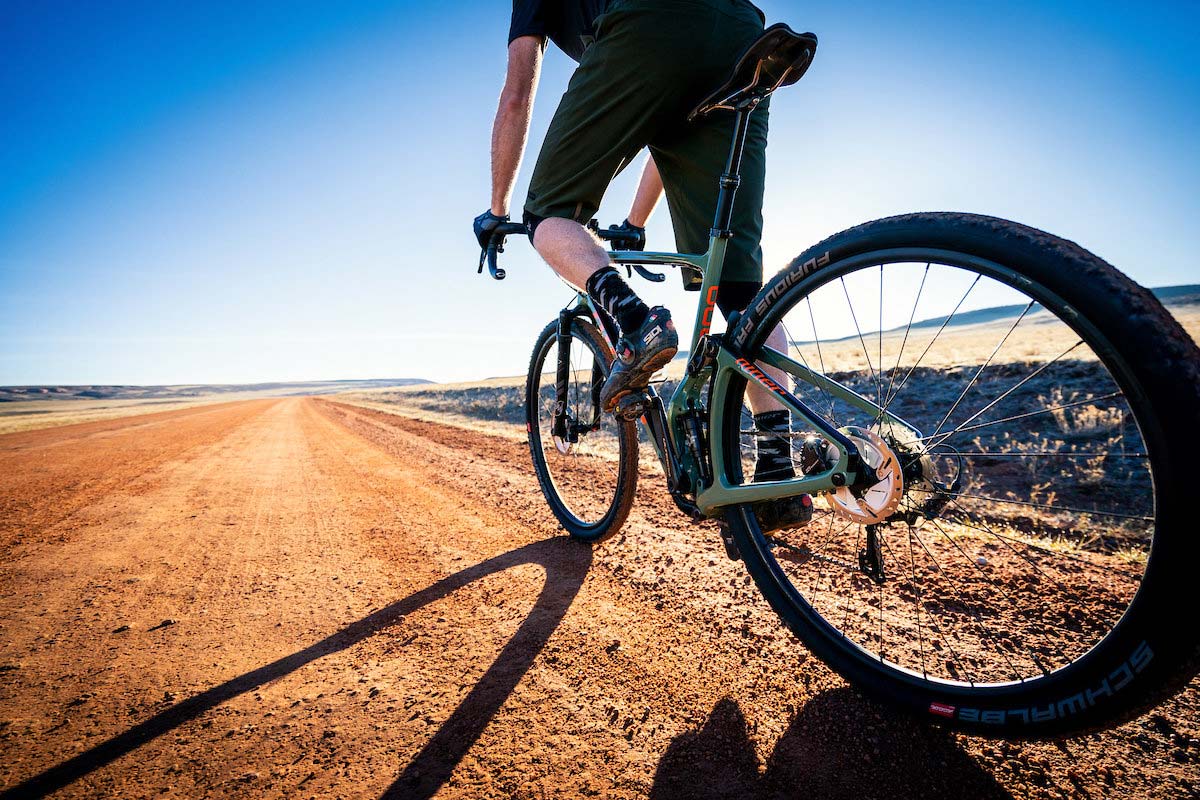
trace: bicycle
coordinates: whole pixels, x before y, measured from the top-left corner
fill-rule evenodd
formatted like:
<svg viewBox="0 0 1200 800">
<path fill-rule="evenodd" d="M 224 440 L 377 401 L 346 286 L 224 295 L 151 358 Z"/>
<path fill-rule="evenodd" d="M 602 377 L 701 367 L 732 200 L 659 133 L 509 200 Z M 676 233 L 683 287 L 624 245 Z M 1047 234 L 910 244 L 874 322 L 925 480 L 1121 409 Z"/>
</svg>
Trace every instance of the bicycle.
<svg viewBox="0 0 1200 800">
<path fill-rule="evenodd" d="M 1200 453 L 1200 351 L 1152 294 L 1077 244 L 1011 221 L 961 213 L 917 213 L 873 221 L 836 234 L 794 258 L 719 335 L 711 330 L 747 121 L 761 99 L 802 76 L 816 51 L 816 37 L 774 25 L 743 57 L 731 78 L 692 113 L 733 112 L 734 134 L 707 254 L 619 251 L 620 235 L 591 226 L 613 249 L 611 261 L 656 282 L 665 277 L 647 268 L 677 266 L 701 289 L 687 366 L 665 401 L 653 384 L 608 415 L 599 408 L 599 392 L 613 358 L 614 324 L 581 293 L 538 335 L 526 384 L 527 430 L 535 471 L 554 515 L 571 537 L 599 543 L 620 529 L 632 506 L 638 475 L 638 420 L 645 426 L 676 505 L 693 520 L 716 520 L 730 558 L 741 559 L 770 606 L 808 648 L 854 685 L 887 704 L 948 727 L 986 736 L 1041 739 L 1107 728 L 1141 714 L 1183 687 L 1200 666 L 1200 625 L 1173 623 L 1190 588 L 1200 546 L 1191 529 L 1187 481 L 1192 454 Z M 795 479 L 754 483 L 745 478 L 765 433 L 755 429 L 744 396 L 753 383 L 777 397 L 797 422 L 787 435 L 797 464 Z M 764 533 L 758 519 L 764 504 L 810 493 L 820 508 L 807 526 Z M 506 236 L 525 228 L 507 223 L 480 256 L 495 278 Z M 765 345 L 778 324 L 788 330 L 784 353 Z M 765 368 L 788 374 L 782 386 Z"/>
</svg>

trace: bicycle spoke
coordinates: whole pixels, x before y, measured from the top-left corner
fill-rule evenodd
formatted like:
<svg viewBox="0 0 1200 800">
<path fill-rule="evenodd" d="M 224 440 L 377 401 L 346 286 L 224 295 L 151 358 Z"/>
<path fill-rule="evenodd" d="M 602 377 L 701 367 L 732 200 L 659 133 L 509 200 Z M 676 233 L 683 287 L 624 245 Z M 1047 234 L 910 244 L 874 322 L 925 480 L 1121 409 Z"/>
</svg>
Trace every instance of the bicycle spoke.
<svg viewBox="0 0 1200 800">
<path fill-rule="evenodd" d="M 815 387 L 828 402 L 830 409 L 830 417 L 833 418 L 834 408 L 834 398 L 824 387 L 819 384 L 813 384 L 806 381 L 797 380 L 793 378 L 793 382 L 796 386 L 798 394 L 800 391 L 799 387 L 803 385 L 811 387 Z M 815 372 L 807 361 L 802 351 L 797 346 L 796 353 L 800 357 L 800 362 L 808 369 Z M 808 400 L 808 396 L 806 392 L 803 399 Z M 815 403 L 811 404 L 815 407 Z"/>
<path fill-rule="evenodd" d="M 973 421 L 1047 369 L 1052 365 L 1083 344 L 1081 339 L 1072 346 L 1041 366 L 1036 370 L 997 397 L 962 423 L 955 429 L 947 433 L 948 436 L 958 432 L 966 425 Z"/>
<path fill-rule="evenodd" d="M 813 327 L 814 341 L 817 351 L 820 369 L 820 374 L 825 375 L 826 371 L 821 346 L 819 333 L 818 333 L 811 301 L 811 296 L 806 296 L 805 301 L 807 305 L 810 319 Z M 833 398 L 829 396 L 830 414 L 830 419 L 837 425 L 838 421 L 834 406 Z M 800 350 L 797 346 L 797 352 L 802 355 Z"/>
<path fill-rule="evenodd" d="M 1073 561 L 1094 568 L 1102 566 L 1106 572 L 1120 574 L 1136 581 L 1139 577 L 1126 572 L 1125 573 L 1109 564 L 1098 565 L 1094 562 L 1075 554 L 1055 551 L 1029 542 L 1024 540 L 1009 536 L 993 531 L 989 531 L 992 536 L 1010 543 L 1020 544 L 1027 548 L 1052 557 Z M 975 527 L 957 520 L 951 520 L 958 524 L 962 524 L 968 527 Z"/>
<path fill-rule="evenodd" d="M 933 519 L 932 524 L 963 557 L 965 561 L 986 578 L 983 568 L 963 550 L 953 538 Z M 1017 611 L 1019 617 L 1021 609 L 1000 584 L 991 581 L 987 583 Z M 1050 674 L 1032 651 L 1027 649 L 1026 652 L 1044 674 Z M 1055 643 L 1054 648 L 1059 651 L 1059 656 L 1068 664 L 1070 660 Z M 1059 630 L 1065 630 L 1058 626 L 1052 626 Z"/>
<path fill-rule="evenodd" d="M 942 323 L 937 332 L 913 365 L 909 369 L 904 378 L 896 389 L 892 399 L 883 405 L 884 413 L 888 410 L 891 404 L 903 389 L 916 369 L 953 318 L 971 293 L 982 277 L 977 275 L 975 279 L 971 284 L 950 313 Z"/>
<path fill-rule="evenodd" d="M 921 658 L 921 673 L 928 678 L 924 648 L 924 640 L 922 634 L 921 615 L 923 599 L 923 590 L 916 574 L 915 559 L 912 546 L 912 531 L 908 528 L 906 538 L 910 564 L 910 577 L 913 583 L 913 589 L 916 595 L 916 605 L 918 629 L 918 642 Z"/>
<path fill-rule="evenodd" d="M 866 361 L 870 375 L 876 386 L 878 404 L 882 404 L 881 387 L 879 379 L 872 364 L 863 335 L 854 310 L 844 278 L 840 279 L 854 326 L 859 340 L 862 345 L 864 357 Z"/>
<path fill-rule="evenodd" d="M 1109 458 L 1127 458 L 1146 459 L 1150 456 L 1146 453 L 1116 453 L 1109 451 L 1071 451 L 1067 452 L 1053 451 L 1024 451 L 1017 453 L 1009 453 L 978 451 L 961 451 L 955 450 L 949 453 L 927 453 L 932 457 L 954 457 L 958 456 L 980 458 L 1012 458 L 1016 459 L 1037 457 L 1042 458 L 1056 457 L 1065 458 L 1084 458 L 1093 459 L 1098 457 Z"/>
<path fill-rule="evenodd" d="M 949 587 L 960 606 L 968 611 L 974 619 L 977 629 L 981 633 L 986 633 L 982 625 L 978 610 L 965 600 L 955 584 L 951 583 Z M 945 574 L 945 569 L 929 549 L 922 538 L 917 534 L 915 529 L 910 528 L 914 538 L 929 558 L 938 574 Z M 1008 664 L 1014 678 L 1020 679 L 1020 672 L 1002 650 L 993 643 L 993 645 Z M 964 668 L 968 683 L 975 686 L 976 682 Z M 957 625 L 952 625 L 957 632 Z"/>
<path fill-rule="evenodd" d="M 987 496 L 956 492 L 940 493 L 948 497 L 954 498 L 958 497 L 993 502 L 1002 504 L 1015 505 L 1082 514 L 1091 514 L 1117 518 L 1154 522 L 1154 518 L 1149 516 L 1125 514 L 1119 513 L 1060 506 L 1024 501 L 1009 500 Z"/>
<path fill-rule="evenodd" d="M 996 355 L 1035 303 L 1031 300 L 987 358 L 961 392 L 936 427 L 932 435 L 936 436 L 965 397 L 970 390 L 978 381 L 984 370 L 989 366 Z"/>
<path fill-rule="evenodd" d="M 882 386 L 883 356 L 883 308 L 884 286 L 884 275 L 883 264 L 879 264 L 879 297 L 878 328 L 877 332 L 878 338 L 878 359 L 877 363 L 879 366 L 879 389 L 877 405 L 882 406 L 884 396 Z"/>
<path fill-rule="evenodd" d="M 918 306 L 930 268 L 930 263 L 926 263 L 905 331 L 897 357 L 895 366 L 890 373 L 888 387 L 884 396 L 883 411 L 877 419 L 882 418 L 882 413 L 885 412 L 893 397 L 892 392 L 896 373 L 899 371 L 901 362 Z"/>
<path fill-rule="evenodd" d="M 937 438 L 937 442 L 928 446 L 935 447 L 954 435 L 982 429 L 1043 414 L 1075 407 L 1123 396 L 1119 391 L 1097 397 L 1089 398 L 1049 407 L 1026 413 L 1011 416 L 971 426 L 963 427 L 934 436 L 930 435 L 919 437 L 921 441 Z"/>
<path fill-rule="evenodd" d="M 878 634 L 879 642 L 879 657 L 881 661 L 885 658 L 885 653 L 886 649 L 884 637 L 884 608 L 883 581 L 877 582 L 878 590 L 877 594 L 879 606 L 879 630 Z M 877 534 L 882 540 L 882 534 L 877 532 Z M 887 546 L 885 540 L 883 546 Z"/>
<path fill-rule="evenodd" d="M 912 547 L 913 530 L 906 526 L 907 540 L 914 591 L 917 596 L 918 638 L 922 661 L 922 673 L 928 678 L 928 673 L 925 667 L 924 651 L 920 625 L 921 611 L 921 604 L 923 600 L 923 593 L 920 582 L 916 577 L 915 562 Z M 960 668 L 964 665 L 959 661 L 957 653 L 944 635 L 940 637 L 950 650 L 955 662 Z M 901 560 L 885 539 L 881 539 L 883 545 L 891 556 L 893 561 Z M 930 627 L 931 633 L 936 629 L 931 619 Z M 964 674 L 968 671 L 963 669 Z"/>
</svg>

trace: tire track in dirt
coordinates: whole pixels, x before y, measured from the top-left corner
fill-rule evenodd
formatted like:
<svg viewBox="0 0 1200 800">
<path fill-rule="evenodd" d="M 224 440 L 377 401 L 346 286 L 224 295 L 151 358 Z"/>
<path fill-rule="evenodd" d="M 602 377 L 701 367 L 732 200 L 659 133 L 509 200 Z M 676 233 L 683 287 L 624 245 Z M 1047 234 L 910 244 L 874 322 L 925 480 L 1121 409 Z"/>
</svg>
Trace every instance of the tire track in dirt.
<svg viewBox="0 0 1200 800">
<path fill-rule="evenodd" d="M 0 438 L 0 455 L 18 471 L 0 473 L 0 504 L 28 494 L 36 521 L 0 584 L 0 667 L 6 667 L 0 695 L 0 788 L 23 792 L 65 785 L 64 796 L 126 795 L 265 796 L 531 797 L 593 795 L 612 797 L 936 797 L 1131 793 L 1165 798 L 1195 779 L 1195 766 L 1169 754 L 1195 750 L 1195 690 L 1152 719 L 1079 743 L 1012 746 L 953 736 L 888 716 L 850 690 L 785 633 L 708 526 L 687 526 L 648 474 L 624 535 L 592 550 L 557 533 L 521 443 L 335 403 L 291 399 L 225 406 L 210 416 L 153 425 L 112 422 L 97 435 L 61 430 Z M 40 505 L 74 505 L 75 517 L 54 516 Z M 50 447 L 55 454 L 47 471 L 35 468 Z"/>
<path fill-rule="evenodd" d="M 0 473 L 10 485 L 23 487 L 24 491 L 0 493 L 0 541 L 7 550 L 25 544 L 36 546 L 43 531 L 53 526 L 59 538 L 69 536 L 73 526 L 62 524 L 82 512 L 79 526 L 89 525 L 105 512 L 106 496 L 117 488 L 150 489 L 145 479 L 157 466 L 185 456 L 191 450 L 225 435 L 230 426 L 264 411 L 270 400 L 214 405 L 0 436 Z"/>
</svg>

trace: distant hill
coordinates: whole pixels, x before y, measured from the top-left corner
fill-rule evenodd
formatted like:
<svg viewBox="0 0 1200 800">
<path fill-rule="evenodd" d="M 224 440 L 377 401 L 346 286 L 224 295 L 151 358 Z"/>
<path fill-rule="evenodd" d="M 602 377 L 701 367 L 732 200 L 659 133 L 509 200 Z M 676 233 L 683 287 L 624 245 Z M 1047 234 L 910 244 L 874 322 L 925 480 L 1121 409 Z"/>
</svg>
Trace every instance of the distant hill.
<svg viewBox="0 0 1200 800">
<path fill-rule="evenodd" d="M 1166 305 L 1200 303 L 1200 284 L 1184 285 L 1154 288 L 1150 291 Z"/>
<path fill-rule="evenodd" d="M 391 379 L 339 380 L 299 382 L 271 382 L 252 384 L 196 384 L 153 386 L 114 385 L 0 386 L 0 403 L 6 402 L 40 400 L 176 400 L 217 395 L 254 393 L 263 396 L 305 396 L 359 390 L 389 388 L 428 383 L 425 379 Z"/>
<path fill-rule="evenodd" d="M 988 323 L 1015 317 L 1024 310 L 1026 306 L 1018 304 L 992 307 L 963 312 L 955 315 L 946 327 L 954 327 Z M 1166 307 L 1196 304 L 1200 304 L 1200 284 L 1192 284 L 1154 288 L 1150 290 Z M 934 327 L 940 327 L 947 319 L 942 316 L 913 322 L 911 327 L 915 329 Z M 1042 305 L 1035 303 L 1028 313 L 1032 314 L 1042 310 Z M 849 336 L 828 341 L 832 342 L 843 341 L 856 337 Z M 792 345 L 809 344 L 807 341 L 792 341 Z M 903 330 L 905 326 L 900 326 L 883 332 Z"/>
</svg>

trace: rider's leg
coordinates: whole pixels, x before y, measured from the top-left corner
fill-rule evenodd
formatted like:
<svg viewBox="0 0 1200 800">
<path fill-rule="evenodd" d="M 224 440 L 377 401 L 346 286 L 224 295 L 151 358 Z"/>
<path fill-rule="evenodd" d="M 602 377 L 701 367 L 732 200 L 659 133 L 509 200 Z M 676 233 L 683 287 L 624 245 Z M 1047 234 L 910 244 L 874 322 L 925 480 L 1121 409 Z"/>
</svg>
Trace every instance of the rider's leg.
<svg viewBox="0 0 1200 800">
<path fill-rule="evenodd" d="M 590 232 L 573 220 L 551 217 L 539 221 L 534 228 L 533 237 L 535 248 L 558 274 L 577 287 L 585 288 L 590 298 L 616 320 L 622 334 L 617 346 L 616 359 L 600 394 L 600 401 L 604 410 L 612 410 L 622 396 L 643 390 L 654 373 L 672 359 L 678 350 L 678 338 L 668 311 L 663 307 L 647 308 L 610 264 L 607 254 Z"/>
<path fill-rule="evenodd" d="M 752 411 L 756 415 L 766 412 L 777 411 L 787 411 L 786 407 L 774 393 L 762 387 L 752 381 L 747 390 L 747 399 Z M 776 351 L 784 354 L 788 354 L 788 346 L 786 336 L 782 325 L 777 325 L 767 339 L 766 346 Z M 781 386 L 786 388 L 790 388 L 788 375 L 783 370 L 758 362 L 758 366 L 773 380 Z"/>
<path fill-rule="evenodd" d="M 757 455 L 754 481 L 785 480 L 795 477 L 792 449 L 791 413 L 774 392 L 751 380 L 747 385 L 746 398 L 759 434 L 756 439 Z M 766 346 L 778 352 L 788 353 L 788 345 L 783 326 L 778 324 L 767 338 Z M 760 362 L 756 364 L 780 386 L 790 388 L 789 378 L 786 372 Z M 758 284 L 734 284 L 738 291 L 730 292 L 736 297 L 739 310 L 743 310 L 750 300 L 745 297 L 749 289 Z"/>
<path fill-rule="evenodd" d="M 573 286 L 582 289 L 594 273 L 609 266 L 610 262 L 606 251 L 595 236 L 582 225 L 573 220 L 560 218 L 547 218 L 537 225 L 533 239 L 535 249 L 557 274 Z"/>
<path fill-rule="evenodd" d="M 710 121 L 722 130 L 717 136 L 707 121 L 695 126 L 685 120 L 691 107 L 725 77 L 746 46 L 763 31 L 763 17 L 751 4 L 712 0 L 682 8 L 664 8 L 652 0 L 631 0 L 609 10 L 598 23 L 595 42 L 586 49 L 549 126 L 530 181 L 524 215 L 534 226 L 535 247 L 545 252 L 554 267 L 578 285 L 582 278 L 591 295 L 625 294 L 618 274 L 601 269 L 594 242 L 553 220 L 566 219 L 582 225 L 595 214 L 610 180 L 649 143 L 676 157 L 677 172 L 703 177 L 702 185 L 689 185 L 682 191 L 705 196 L 707 222 L 700 223 L 706 231 L 714 215 L 717 177 L 727 155 L 732 131 L 731 118 Z M 636 391 L 677 349 L 677 335 L 666 311 L 653 308 L 637 331 L 623 330 L 616 363 L 600 396 L 607 408 L 625 391 Z M 743 163 L 752 162 L 751 172 L 762 173 L 766 113 L 762 108 L 751 126 L 751 143 Z M 757 185 L 748 200 L 759 220 L 750 245 L 757 250 L 761 223 L 761 178 L 742 182 Z M 681 187 L 667 185 L 668 198 Z M 687 252 L 704 252 L 705 235 L 699 248 Z"/>
<path fill-rule="evenodd" d="M 540 222 L 536 227 L 533 239 L 535 248 L 557 274 L 570 284 L 588 292 L 589 296 L 615 319 L 623 333 L 634 331 L 644 323 L 648 310 L 646 306 L 611 266 L 608 256 L 597 238 L 583 226 L 569 219 L 549 218 Z"/>
<path fill-rule="evenodd" d="M 792 449 L 791 414 L 775 394 L 754 382 L 749 382 L 747 390 L 747 401 L 752 411 L 756 429 L 760 431 L 757 441 L 757 455 L 754 481 L 791 479 L 795 477 Z M 787 341 L 781 324 L 770 333 L 766 345 L 779 352 L 787 353 Z M 758 366 L 780 386 L 789 387 L 788 378 L 785 372 L 758 362 Z"/>
</svg>

